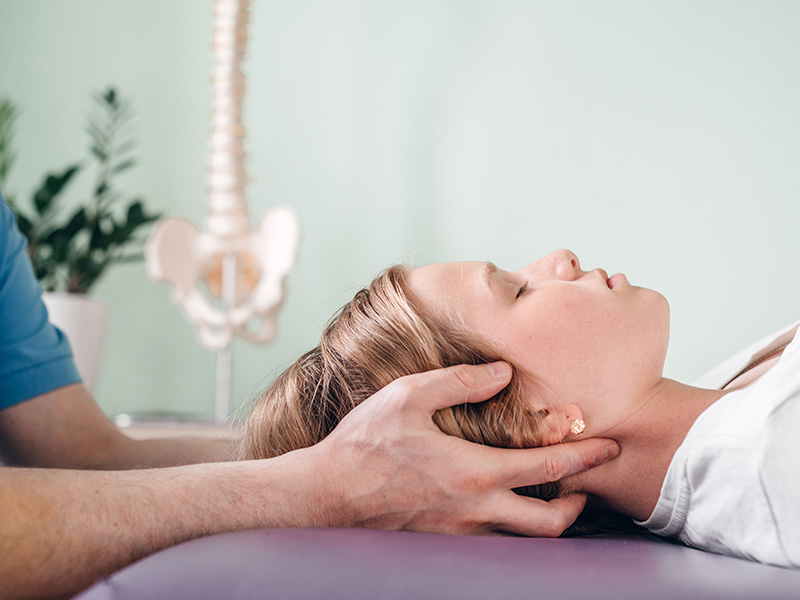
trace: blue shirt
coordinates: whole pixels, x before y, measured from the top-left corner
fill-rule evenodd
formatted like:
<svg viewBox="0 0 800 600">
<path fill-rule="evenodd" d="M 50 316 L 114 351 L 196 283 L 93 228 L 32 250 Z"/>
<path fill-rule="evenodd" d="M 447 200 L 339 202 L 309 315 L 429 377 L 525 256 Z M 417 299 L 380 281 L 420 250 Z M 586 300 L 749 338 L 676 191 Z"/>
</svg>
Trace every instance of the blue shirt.
<svg viewBox="0 0 800 600">
<path fill-rule="evenodd" d="M 49 322 L 46 308 L 41 298 L 42 289 L 35 277 L 27 251 L 27 242 L 19 230 L 12 212 L 0 193 L 0 410 L 47 392 L 81 380 L 73 360 L 70 346 L 66 336 Z"/>
</svg>

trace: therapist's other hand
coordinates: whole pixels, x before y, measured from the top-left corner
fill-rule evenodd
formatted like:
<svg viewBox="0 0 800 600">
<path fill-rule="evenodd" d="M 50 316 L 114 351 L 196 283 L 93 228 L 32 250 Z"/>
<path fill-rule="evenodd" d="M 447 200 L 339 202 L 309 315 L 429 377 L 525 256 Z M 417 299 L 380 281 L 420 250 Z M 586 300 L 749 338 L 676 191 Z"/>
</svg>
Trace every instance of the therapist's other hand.
<svg viewBox="0 0 800 600">
<path fill-rule="evenodd" d="M 466 402 L 483 402 L 508 385 L 512 369 L 504 362 L 488 365 L 458 366 L 410 376 L 396 380 L 350 412 L 324 441 L 311 449 L 317 485 L 313 525 L 347 526 L 462 534 L 488 534 L 501 532 L 555 538 L 573 523 L 584 507 L 586 497 L 578 493 L 548 502 L 516 495 L 511 488 L 554 481 L 606 462 L 617 455 L 620 448 L 611 440 L 593 439 L 533 449 L 499 449 L 478 445 L 442 433 L 430 418 L 436 410 Z"/>
</svg>

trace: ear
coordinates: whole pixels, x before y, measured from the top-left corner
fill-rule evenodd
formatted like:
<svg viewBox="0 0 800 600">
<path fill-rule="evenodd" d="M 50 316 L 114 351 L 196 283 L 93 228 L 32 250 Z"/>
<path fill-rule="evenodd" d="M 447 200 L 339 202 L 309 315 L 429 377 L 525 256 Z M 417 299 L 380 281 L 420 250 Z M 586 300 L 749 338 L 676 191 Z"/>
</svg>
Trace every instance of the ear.
<svg viewBox="0 0 800 600">
<path fill-rule="evenodd" d="M 581 408 L 574 404 L 571 403 L 547 408 L 547 415 L 543 421 L 543 431 L 545 443 L 551 445 L 564 441 L 570 441 L 578 438 L 582 434 L 576 434 L 571 432 L 572 423 L 576 422 L 583 421 L 583 414 Z"/>
</svg>

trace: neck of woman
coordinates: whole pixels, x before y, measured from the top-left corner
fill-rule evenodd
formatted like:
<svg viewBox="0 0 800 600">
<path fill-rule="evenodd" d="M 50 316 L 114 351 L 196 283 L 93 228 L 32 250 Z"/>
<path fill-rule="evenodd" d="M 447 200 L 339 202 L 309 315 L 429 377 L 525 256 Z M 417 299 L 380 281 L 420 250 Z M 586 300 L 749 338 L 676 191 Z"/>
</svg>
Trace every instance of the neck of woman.
<svg viewBox="0 0 800 600">
<path fill-rule="evenodd" d="M 645 520 L 651 515 L 660 495 L 662 484 L 673 456 L 693 424 L 702 412 L 726 393 L 726 391 L 696 388 L 668 379 L 661 379 L 631 416 L 622 423 L 598 435 L 617 440 L 621 450 L 617 459 L 564 481 L 563 491 L 579 491 L 588 493 L 592 499 L 607 507 L 631 516 L 639 520 Z"/>
</svg>

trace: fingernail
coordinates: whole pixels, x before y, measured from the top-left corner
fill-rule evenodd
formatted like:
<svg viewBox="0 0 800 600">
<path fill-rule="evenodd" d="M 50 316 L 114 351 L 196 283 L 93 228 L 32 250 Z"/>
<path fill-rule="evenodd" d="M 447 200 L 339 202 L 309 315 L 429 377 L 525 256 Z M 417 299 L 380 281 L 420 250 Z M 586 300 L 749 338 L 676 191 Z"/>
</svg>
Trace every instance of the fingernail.
<svg viewBox="0 0 800 600">
<path fill-rule="evenodd" d="M 490 363 L 486 365 L 490 372 L 493 378 L 497 380 L 508 380 L 511 375 L 511 366 L 504 362 L 500 361 L 498 362 Z"/>
<path fill-rule="evenodd" d="M 620 449 L 617 443 L 613 442 L 609 442 L 606 446 L 606 459 L 610 459 L 616 457 L 619 453 Z"/>
</svg>

